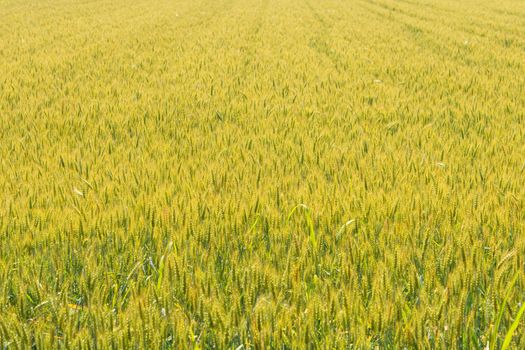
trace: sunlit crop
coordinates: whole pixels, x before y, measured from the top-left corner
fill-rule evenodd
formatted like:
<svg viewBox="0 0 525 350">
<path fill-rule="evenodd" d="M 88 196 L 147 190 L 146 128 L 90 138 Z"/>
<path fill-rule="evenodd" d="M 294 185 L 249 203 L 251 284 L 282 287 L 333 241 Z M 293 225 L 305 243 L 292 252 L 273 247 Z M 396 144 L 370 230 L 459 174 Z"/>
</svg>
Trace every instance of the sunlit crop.
<svg viewBox="0 0 525 350">
<path fill-rule="evenodd" d="M 317 0 L 0 0 L 0 348 L 5 349 L 356 349 L 525 349 L 525 275 L 525 3 L 513 0 Z"/>
</svg>

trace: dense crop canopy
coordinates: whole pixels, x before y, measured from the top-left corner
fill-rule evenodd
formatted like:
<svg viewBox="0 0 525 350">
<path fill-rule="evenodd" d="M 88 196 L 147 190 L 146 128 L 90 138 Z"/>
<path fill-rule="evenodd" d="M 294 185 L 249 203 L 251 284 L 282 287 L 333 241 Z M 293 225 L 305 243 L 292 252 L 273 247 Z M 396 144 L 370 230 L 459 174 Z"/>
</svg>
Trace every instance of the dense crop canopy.
<svg viewBox="0 0 525 350">
<path fill-rule="evenodd" d="M 511 0 L 175 0 L 0 0 L 0 346 L 8 349 L 185 348 L 281 349 L 332 348 L 525 348 L 524 323 L 519 321 L 525 300 L 525 54 L 525 3 Z"/>
</svg>

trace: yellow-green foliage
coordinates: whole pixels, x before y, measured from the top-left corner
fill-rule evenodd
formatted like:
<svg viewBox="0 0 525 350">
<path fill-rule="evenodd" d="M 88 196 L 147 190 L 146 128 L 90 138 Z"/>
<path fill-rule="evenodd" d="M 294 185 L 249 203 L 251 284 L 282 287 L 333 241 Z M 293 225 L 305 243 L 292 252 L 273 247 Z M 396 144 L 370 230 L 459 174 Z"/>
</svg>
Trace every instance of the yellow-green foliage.
<svg viewBox="0 0 525 350">
<path fill-rule="evenodd" d="M 0 0 L 0 346 L 8 349 L 183 348 L 281 349 L 330 348 L 501 348 L 507 336 L 509 348 L 525 348 L 524 325 L 515 321 L 525 296 L 523 269 L 525 248 L 525 3 L 512 0 L 135 0 Z"/>
</svg>

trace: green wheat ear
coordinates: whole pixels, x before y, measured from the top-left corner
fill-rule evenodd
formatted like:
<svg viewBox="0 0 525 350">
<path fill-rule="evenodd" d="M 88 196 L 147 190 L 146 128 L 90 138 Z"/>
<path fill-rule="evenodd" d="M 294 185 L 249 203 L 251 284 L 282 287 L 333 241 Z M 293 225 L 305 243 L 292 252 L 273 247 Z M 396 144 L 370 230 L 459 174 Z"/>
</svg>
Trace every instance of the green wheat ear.
<svg viewBox="0 0 525 350">
<path fill-rule="evenodd" d="M 160 291 L 164 273 L 165 261 L 165 255 L 162 255 L 160 259 L 159 267 L 158 271 L 157 290 L 158 291 Z"/>
<path fill-rule="evenodd" d="M 351 219 L 341 226 L 339 230 L 337 232 L 335 238 L 336 236 L 336 242 L 338 242 L 342 236 L 342 235 L 347 227 L 351 225 L 351 224 L 355 222 L 355 219 Z"/>
<path fill-rule="evenodd" d="M 317 243 L 316 236 L 313 221 L 310 208 L 304 204 L 298 204 L 292 209 L 287 218 L 287 222 L 289 222 L 294 213 L 300 208 L 302 208 L 306 219 L 309 230 L 309 239 L 312 246 L 315 251 L 317 247 Z"/>
</svg>

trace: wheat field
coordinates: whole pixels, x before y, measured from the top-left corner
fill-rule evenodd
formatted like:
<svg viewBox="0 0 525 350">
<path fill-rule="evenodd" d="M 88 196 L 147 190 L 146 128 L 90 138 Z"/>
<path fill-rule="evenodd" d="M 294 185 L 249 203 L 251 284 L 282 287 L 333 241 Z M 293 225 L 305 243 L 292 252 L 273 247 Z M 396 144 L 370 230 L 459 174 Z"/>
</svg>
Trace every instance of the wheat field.
<svg viewBox="0 0 525 350">
<path fill-rule="evenodd" d="M 135 0 L 0 0 L 0 347 L 7 349 L 525 349 L 525 321 L 520 322 L 525 304 L 525 2 L 514 0 Z"/>
</svg>

